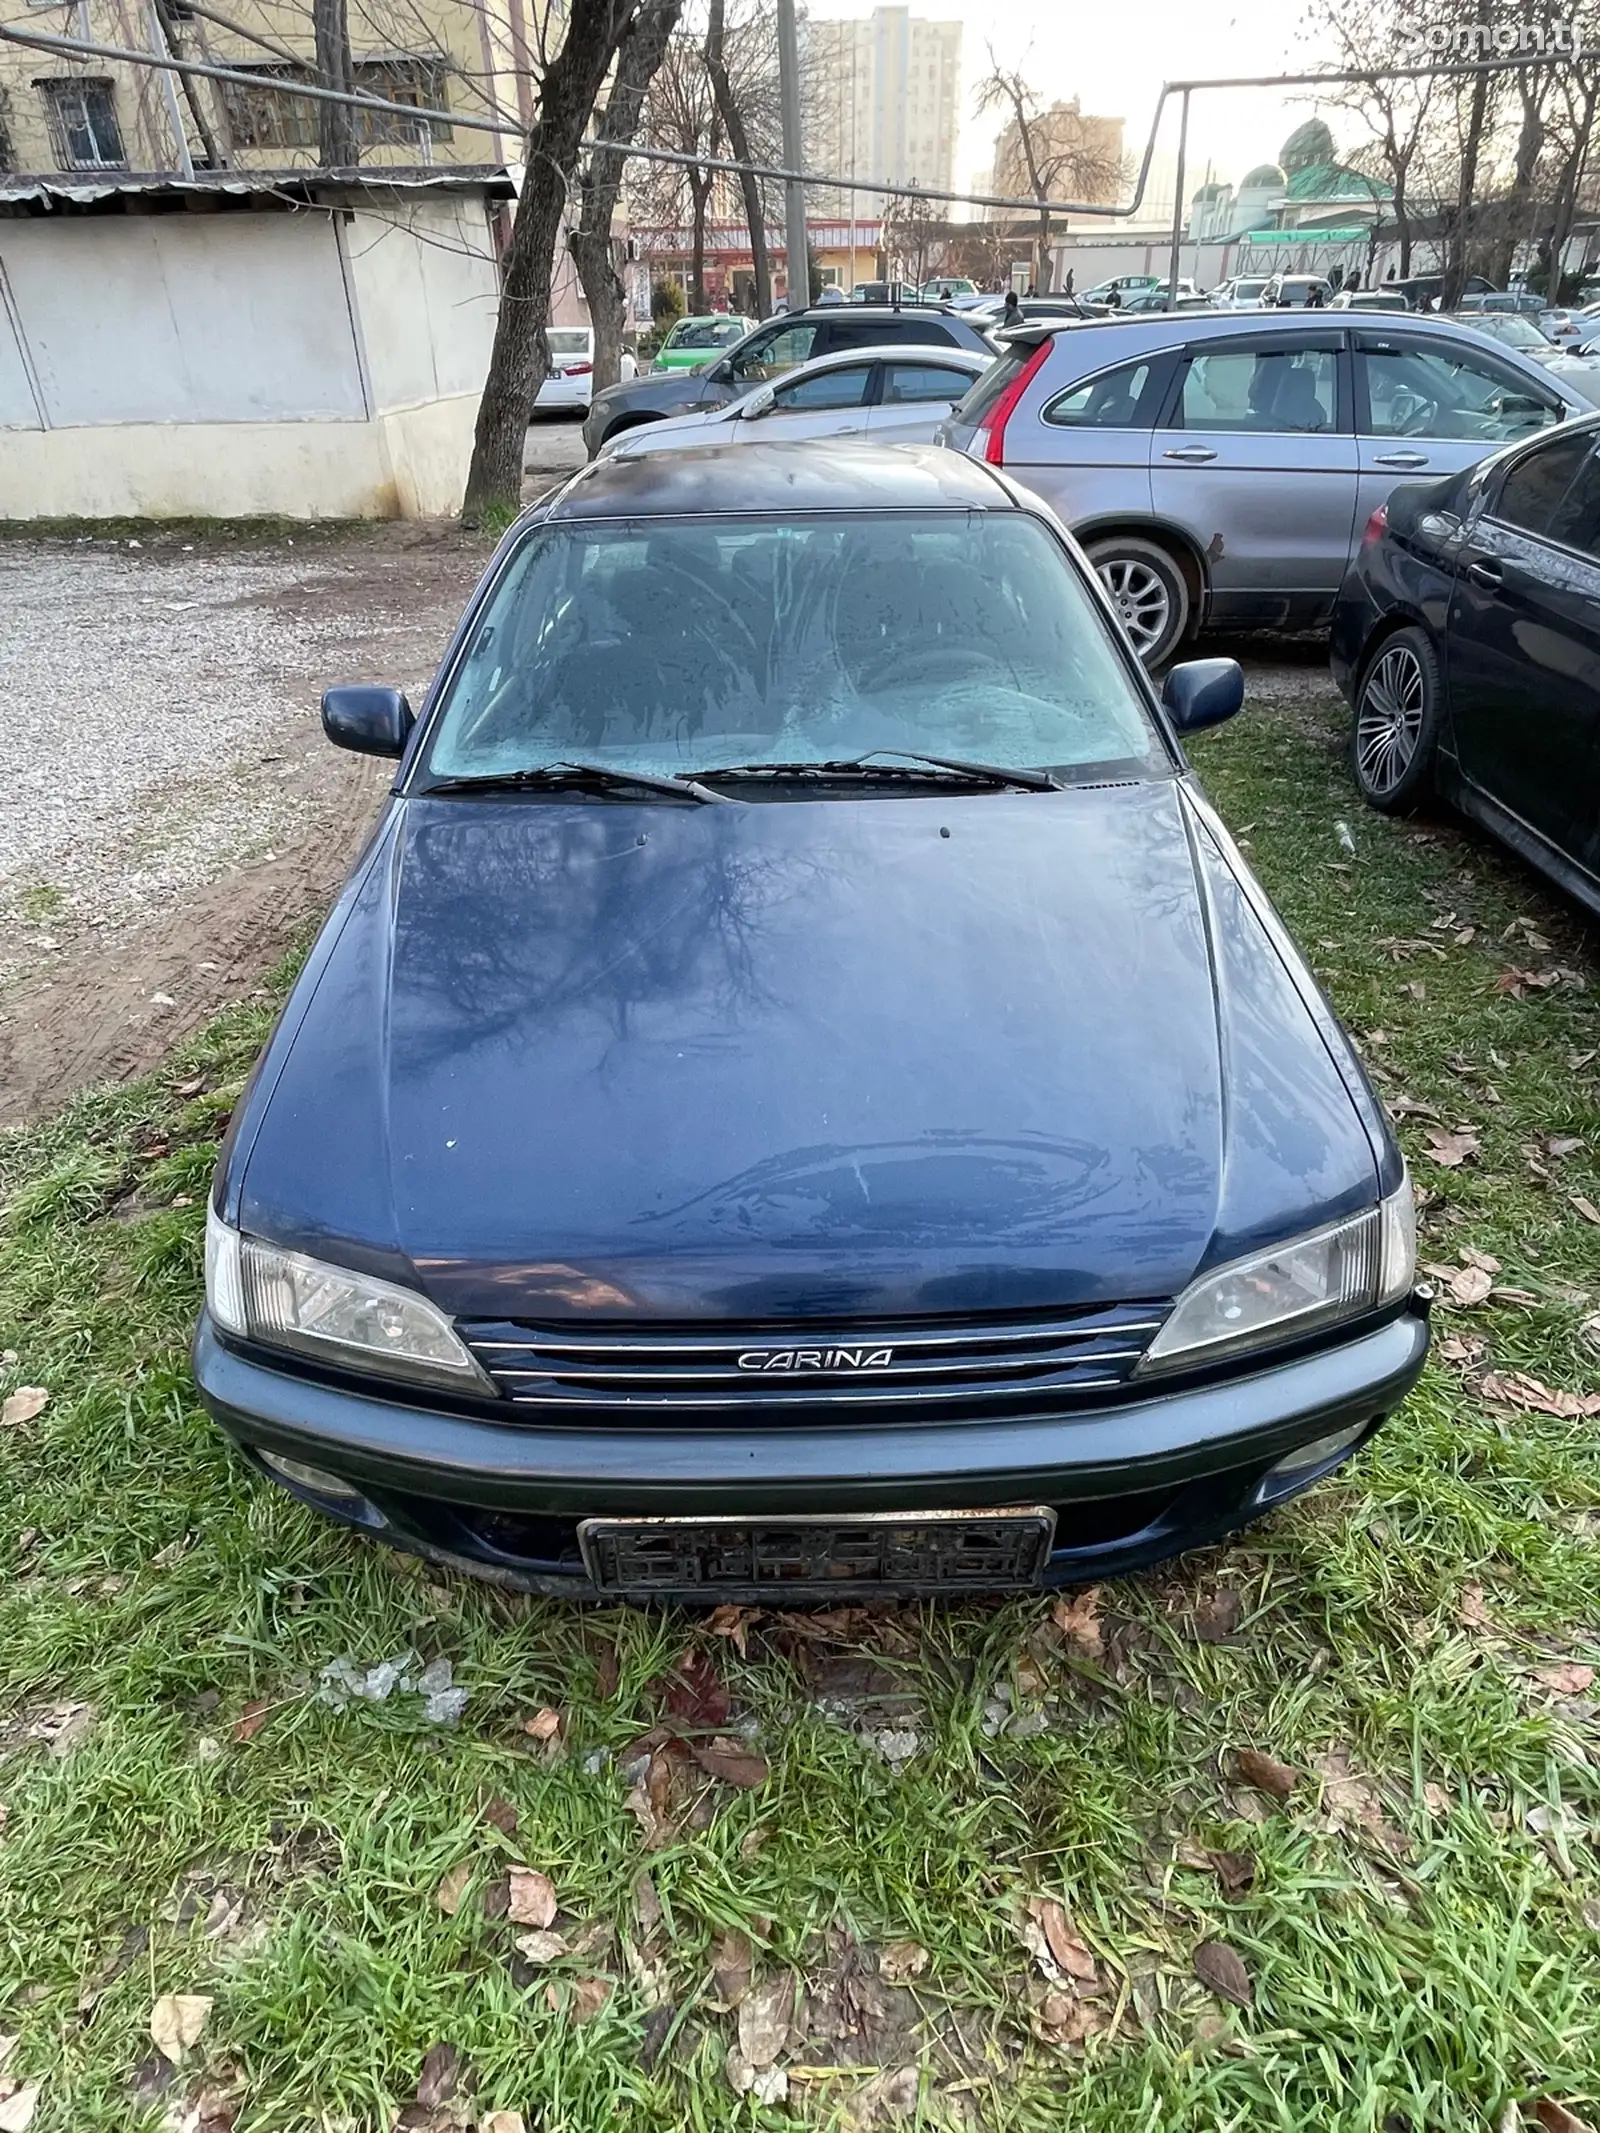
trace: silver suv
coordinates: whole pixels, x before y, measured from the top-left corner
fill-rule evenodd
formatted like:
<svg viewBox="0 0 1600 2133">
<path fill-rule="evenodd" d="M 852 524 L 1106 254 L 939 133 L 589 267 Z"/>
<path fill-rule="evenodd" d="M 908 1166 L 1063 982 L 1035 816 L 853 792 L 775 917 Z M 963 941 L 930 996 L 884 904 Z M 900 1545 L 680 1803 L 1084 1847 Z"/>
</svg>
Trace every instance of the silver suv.
<svg viewBox="0 0 1600 2133">
<path fill-rule="evenodd" d="M 1198 627 L 1322 626 L 1368 518 L 1401 479 L 1444 477 L 1537 428 L 1592 409 L 1566 382 L 1473 330 L 1437 319 L 1300 312 L 1159 316 L 1023 326 L 1006 336 L 1006 354 L 979 380 L 938 433 L 939 441 L 1001 467 L 1048 502 L 1084 544 L 1145 663 L 1158 664 Z"/>
</svg>

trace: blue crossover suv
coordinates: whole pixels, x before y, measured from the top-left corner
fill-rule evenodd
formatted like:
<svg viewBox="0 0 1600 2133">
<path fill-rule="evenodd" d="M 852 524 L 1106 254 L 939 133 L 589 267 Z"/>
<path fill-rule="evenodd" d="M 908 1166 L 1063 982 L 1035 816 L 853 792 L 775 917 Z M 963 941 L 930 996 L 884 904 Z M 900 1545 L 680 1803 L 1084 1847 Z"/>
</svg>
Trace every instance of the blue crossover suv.
<svg viewBox="0 0 1600 2133">
<path fill-rule="evenodd" d="M 1428 1340 L 1403 1160 L 1347 1039 L 1185 763 L 1180 735 L 1238 710 L 1243 686 L 1231 660 L 1177 667 L 1157 696 L 1085 559 L 1046 508 L 987 465 L 941 449 L 776 445 L 599 461 L 517 524 L 499 548 L 417 715 L 396 690 L 334 689 L 322 713 L 335 743 L 398 759 L 392 794 L 238 1107 L 212 1198 L 195 1372 L 209 1412 L 271 1480 L 348 1525 L 513 1585 L 580 1595 L 748 1598 L 1038 1587 L 1127 1571 L 1234 1529 L 1329 1472 L 1375 1430 L 1417 1378 Z"/>
</svg>

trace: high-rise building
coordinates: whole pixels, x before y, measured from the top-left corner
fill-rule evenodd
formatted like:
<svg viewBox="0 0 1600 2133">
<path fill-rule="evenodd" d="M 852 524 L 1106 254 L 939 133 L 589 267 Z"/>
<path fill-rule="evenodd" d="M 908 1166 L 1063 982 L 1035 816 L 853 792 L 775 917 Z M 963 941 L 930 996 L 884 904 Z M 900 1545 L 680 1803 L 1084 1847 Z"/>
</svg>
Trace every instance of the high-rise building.
<svg viewBox="0 0 1600 2133">
<path fill-rule="evenodd" d="M 1034 161 L 1051 195 L 1098 204 L 1115 202 L 1121 192 L 1124 120 L 1083 113 L 1076 98 L 1068 102 L 1057 101 L 1028 122 Z M 998 136 L 987 190 L 1009 197 L 1029 197 L 1034 191 L 1021 124 L 1013 117 L 1006 121 Z"/>
<path fill-rule="evenodd" d="M 903 6 L 877 6 L 868 19 L 809 21 L 806 28 L 809 122 L 808 158 L 812 167 L 895 183 L 911 182 L 944 191 L 952 188 L 960 97 L 961 23 L 923 20 Z M 848 196 L 830 194 L 816 204 L 819 213 L 849 213 Z M 857 197 L 861 212 L 876 214 L 881 203 Z"/>
</svg>

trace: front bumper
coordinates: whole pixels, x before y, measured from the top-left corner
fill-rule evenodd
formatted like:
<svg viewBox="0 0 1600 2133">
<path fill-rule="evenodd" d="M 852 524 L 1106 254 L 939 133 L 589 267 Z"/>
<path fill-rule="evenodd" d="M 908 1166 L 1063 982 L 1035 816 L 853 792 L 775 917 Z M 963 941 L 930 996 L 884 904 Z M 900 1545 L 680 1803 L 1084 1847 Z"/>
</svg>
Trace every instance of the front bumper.
<svg viewBox="0 0 1600 2133">
<path fill-rule="evenodd" d="M 491 1422 L 280 1370 L 224 1344 L 204 1317 L 192 1357 L 202 1400 L 215 1422 L 248 1453 L 271 1452 L 336 1475 L 362 1492 L 359 1506 L 343 1508 L 304 1491 L 306 1501 L 409 1549 L 524 1589 L 596 1596 L 577 1547 L 577 1522 L 588 1517 L 888 1513 L 1046 1505 L 1057 1511 L 1055 1545 L 1041 1582 L 1057 1586 L 1128 1572 L 1224 1535 L 1321 1477 L 1345 1452 L 1275 1488 L 1269 1471 L 1302 1444 L 1347 1429 L 1371 1433 L 1414 1385 L 1427 1354 L 1427 1306 L 1420 1294 L 1394 1319 L 1339 1344 L 1209 1386 L 1151 1388 L 1145 1397 L 1043 1419 L 789 1426 L 695 1428 Z"/>
</svg>

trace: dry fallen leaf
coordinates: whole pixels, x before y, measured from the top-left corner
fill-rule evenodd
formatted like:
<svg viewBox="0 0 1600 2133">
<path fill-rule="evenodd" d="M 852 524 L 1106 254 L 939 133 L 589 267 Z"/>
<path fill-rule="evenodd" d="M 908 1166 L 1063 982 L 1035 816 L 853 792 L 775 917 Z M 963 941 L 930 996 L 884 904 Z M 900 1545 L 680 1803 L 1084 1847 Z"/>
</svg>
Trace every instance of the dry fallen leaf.
<svg viewBox="0 0 1600 2133">
<path fill-rule="evenodd" d="M 542 1966 L 565 1956 L 569 1951 L 568 1943 L 560 1933 L 547 1930 L 537 1930 L 516 1936 L 514 1944 L 518 1952 L 531 1964 Z"/>
<path fill-rule="evenodd" d="M 264 1725 L 271 1707 L 266 1700 L 252 1700 L 245 1705 L 240 1717 L 233 1729 L 233 1739 L 236 1744 L 245 1744 L 252 1740 Z"/>
<path fill-rule="evenodd" d="M 514 2110 L 494 2110 L 477 2121 L 477 2133 L 526 2133 L 526 2125 L 522 2114 Z"/>
<path fill-rule="evenodd" d="M 556 1891 L 550 1879 L 541 1872 L 521 1867 L 512 1867 L 509 1874 L 510 1886 L 510 1900 L 508 1916 L 512 1923 L 540 1929 L 550 1928 L 559 1906 Z"/>
<path fill-rule="evenodd" d="M 20 1388 L 8 1395 L 0 1405 L 0 1427 L 12 1427 L 31 1421 L 48 1405 L 50 1394 L 46 1388 L 28 1386 Z"/>
<path fill-rule="evenodd" d="M 19 2086 L 0 2101 L 0 2133 L 27 2133 L 35 2114 L 42 2086 L 38 2081 Z"/>
<path fill-rule="evenodd" d="M 1197 1641 L 1208 1643 L 1223 1643 L 1236 1633 L 1243 1613 L 1243 1595 L 1235 1588 L 1221 1588 L 1199 1600 L 1189 1618 L 1190 1632 Z"/>
<path fill-rule="evenodd" d="M 1060 1988 L 1046 1989 L 1030 2006 L 1030 2028 L 1041 2041 L 1059 2048 L 1079 2044 L 1106 2027 L 1109 2017 L 1105 2009 L 1079 1999 L 1071 1990 Z"/>
<path fill-rule="evenodd" d="M 1298 1782 L 1298 1772 L 1293 1768 L 1258 1750 L 1243 1746 L 1232 1751 L 1234 1773 L 1243 1782 L 1280 1800 L 1287 1800 Z"/>
<path fill-rule="evenodd" d="M 416 2092 L 416 2101 L 426 2109 L 432 2110 L 448 2102 L 455 2094 L 460 2084 L 463 2059 L 458 2048 L 451 2043 L 437 2043 L 427 2050 Z"/>
<path fill-rule="evenodd" d="M 1526 1372 L 1487 1372 L 1480 1381 L 1480 1389 L 1485 1400 L 1522 1410 L 1541 1413 L 1563 1419 L 1574 1419 L 1600 1415 L 1600 1394 L 1578 1394 L 1549 1388 Z"/>
<path fill-rule="evenodd" d="M 1600 1226 L 1600 1209 L 1590 1200 L 1582 1195 L 1569 1195 L 1572 1206 L 1590 1223 Z"/>
<path fill-rule="evenodd" d="M 691 1742 L 686 1743 L 695 1761 L 707 1775 L 733 1786 L 753 1790 L 765 1783 L 770 1775 L 769 1765 L 762 1756 L 738 1740 L 719 1736 L 707 1743 Z"/>
<path fill-rule="evenodd" d="M 664 1912 L 658 1892 L 649 1874 L 639 1874 L 633 1884 L 634 1913 L 637 1929 L 641 1938 L 648 1941 L 663 1923 Z"/>
<path fill-rule="evenodd" d="M 1469 1584 L 1463 1589 L 1458 1610 L 1459 1618 L 1464 1625 L 1475 1628 L 1490 1626 L 1491 1618 L 1487 1609 L 1483 1587 L 1477 1584 Z"/>
<path fill-rule="evenodd" d="M 1028 1906 L 1028 1912 L 1039 1928 L 1051 1958 L 1063 1973 L 1081 1981 L 1093 1981 L 1097 1974 L 1094 1956 L 1073 1931 L 1063 1906 L 1053 1899 L 1033 1899 Z"/>
<path fill-rule="evenodd" d="M 685 1653 L 675 1673 L 668 1682 L 665 1701 L 668 1713 L 686 1726 L 713 1729 L 727 1724 L 730 1713 L 730 1693 L 714 1658 L 704 1647 L 695 1646 Z"/>
<path fill-rule="evenodd" d="M 1224 1943 L 1213 1941 L 1202 1944 L 1196 1951 L 1193 1960 L 1195 1975 L 1216 1995 L 1241 2007 L 1250 2006 L 1253 2000 L 1253 1988 L 1243 1961 L 1233 1949 Z"/>
<path fill-rule="evenodd" d="M 578 1978 L 573 1989 L 571 2012 L 573 2021 L 581 2026 L 597 2017 L 609 2000 L 613 1989 L 612 1979 L 591 1975 Z"/>
<path fill-rule="evenodd" d="M 1562 1662 L 1530 1669 L 1532 1679 L 1561 1696 L 1579 1696 L 1592 1685 L 1596 1677 L 1596 1670 L 1593 1666 L 1576 1662 Z"/>
<path fill-rule="evenodd" d="M 550 1707 L 543 1707 L 531 1716 L 521 1721 L 521 1730 L 530 1737 L 541 1742 L 549 1742 L 559 1737 L 563 1723 L 560 1712 Z"/>
<path fill-rule="evenodd" d="M 197 2043 L 206 2025 L 213 2003 L 211 1997 L 192 1995 L 164 1995 L 154 2002 L 149 2021 L 149 2033 L 158 2050 L 173 2065 L 181 2064 L 186 2051 Z"/>
<path fill-rule="evenodd" d="M 1532 2113 L 1543 2133 L 1589 2133 L 1588 2123 L 1577 2116 L 1569 2107 L 1553 2098 L 1540 2097 L 1527 2100 L 1523 2109 Z"/>
<path fill-rule="evenodd" d="M 898 1985 L 909 1979 L 923 1975 L 928 1969 L 931 1959 L 928 1950 L 919 1943 L 908 1939 L 889 1944 L 880 1952 L 878 1960 L 878 1974 L 885 1982 Z"/>
<path fill-rule="evenodd" d="M 1321 1783 L 1321 1804 L 1327 1816 L 1329 1829 L 1341 1828 L 1354 1835 L 1365 1836 L 1389 1852 L 1403 1851 L 1404 1839 L 1387 1821 L 1377 1788 L 1352 1768 L 1347 1750 L 1332 1749 L 1315 1758 L 1312 1766 Z"/>
<path fill-rule="evenodd" d="M 1256 1859 L 1251 1853 L 1226 1851 L 1186 1844 L 1178 1848 L 1178 1861 L 1198 1870 L 1214 1874 L 1224 1893 L 1231 1895 L 1246 1892 L 1253 1884 L 1257 1869 Z"/>
<path fill-rule="evenodd" d="M 1427 1129 L 1428 1153 L 1433 1161 L 1443 1167 L 1453 1168 L 1459 1167 L 1479 1153 L 1479 1142 L 1477 1134 L 1469 1128 L 1462 1128 L 1453 1132 L 1437 1127 L 1431 1127 Z"/>
<path fill-rule="evenodd" d="M 1479 1266 L 1468 1266 L 1455 1273 L 1448 1283 L 1450 1299 L 1460 1306 L 1470 1307 L 1488 1299 L 1494 1286 L 1492 1271 Z"/>
<path fill-rule="evenodd" d="M 461 1861 L 446 1872 L 437 1886 L 435 1897 L 438 1908 L 448 1916 L 455 1916 L 459 1911 L 467 1888 L 472 1878 L 472 1865 L 470 1861 Z"/>
<path fill-rule="evenodd" d="M 1059 1597 L 1051 1606 L 1051 1621 L 1066 1642 L 1088 1657 L 1100 1658 L 1104 1648 L 1103 1629 L 1099 1619 L 1099 1587 L 1091 1586 L 1071 1598 Z"/>
<path fill-rule="evenodd" d="M 716 1608 L 706 1620 L 703 1626 L 709 1634 L 730 1639 L 742 1658 L 747 1656 L 749 1626 L 759 1618 L 759 1610 L 726 1603 Z"/>
<path fill-rule="evenodd" d="M 501 1797 L 494 1797 L 486 1804 L 483 1810 L 485 1820 L 508 1837 L 515 1836 L 518 1825 L 518 1814 L 515 1805 Z"/>
<path fill-rule="evenodd" d="M 784 1972 L 749 1991 L 739 2004 L 737 2020 L 739 2050 L 747 2064 L 758 2069 L 771 2065 L 785 2045 L 795 2000 L 795 1981 L 791 1974 Z"/>
<path fill-rule="evenodd" d="M 725 2008 L 735 2008 L 749 1991 L 751 1980 L 752 1951 L 749 1939 L 741 1932 L 731 1929 L 724 1932 L 713 1949 L 712 1960 L 713 1977 L 718 1998 Z"/>
</svg>

